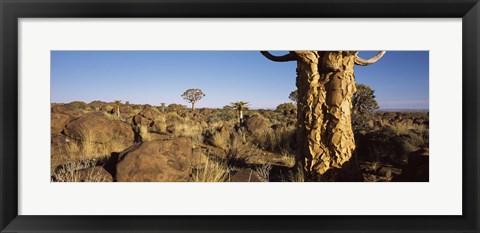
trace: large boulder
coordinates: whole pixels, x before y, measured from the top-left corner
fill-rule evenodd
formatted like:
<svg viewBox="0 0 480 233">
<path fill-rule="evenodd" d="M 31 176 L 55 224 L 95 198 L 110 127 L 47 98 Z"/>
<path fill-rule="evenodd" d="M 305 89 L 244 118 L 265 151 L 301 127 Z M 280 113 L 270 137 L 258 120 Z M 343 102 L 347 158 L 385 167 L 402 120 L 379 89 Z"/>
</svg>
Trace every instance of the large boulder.
<svg viewBox="0 0 480 233">
<path fill-rule="evenodd" d="M 133 117 L 133 121 L 135 125 L 139 125 L 148 126 L 152 125 L 153 121 L 153 120 L 143 117 L 145 116 L 140 115 L 136 115 Z"/>
<path fill-rule="evenodd" d="M 51 138 L 51 162 L 52 166 L 56 166 L 62 163 L 67 162 L 69 161 L 70 157 L 67 150 L 67 146 L 70 140 L 69 138 L 64 135 L 60 134 L 56 134 L 58 135 L 52 135 Z"/>
<path fill-rule="evenodd" d="M 429 182 L 429 148 L 423 148 L 408 154 L 408 161 L 406 166 L 402 170 L 402 174 L 395 181 L 412 182 Z"/>
<path fill-rule="evenodd" d="M 121 143 L 125 145 L 126 146 L 122 150 L 127 148 L 133 144 L 135 137 L 134 133 L 132 129 L 131 125 L 128 124 L 124 122 L 117 120 L 113 120 L 115 121 L 111 121 L 113 129 L 113 140 L 114 140 Z"/>
<path fill-rule="evenodd" d="M 73 118 L 77 118 L 83 115 L 84 113 L 82 110 L 73 108 L 72 106 L 66 105 L 53 105 L 51 108 L 51 113 L 59 113 L 71 116 Z"/>
<path fill-rule="evenodd" d="M 72 117 L 68 115 L 59 113 L 52 113 L 51 116 L 51 134 L 59 134 L 64 130 L 66 125 L 72 120 Z"/>
<path fill-rule="evenodd" d="M 134 133 L 130 125 L 120 121 L 114 120 L 113 122 L 100 113 L 90 113 L 84 115 L 73 121 L 67 125 L 64 131 L 65 135 L 76 140 L 83 141 L 88 141 L 98 143 L 108 143 L 114 141 L 115 143 L 123 145 L 123 150 L 133 144 L 134 140 Z"/>
<path fill-rule="evenodd" d="M 191 161 L 193 157 L 193 148 L 191 139 L 185 138 L 174 138 L 170 140 L 158 140 L 145 142 L 136 145 L 121 153 L 119 157 L 119 161 L 116 167 L 116 176 L 118 182 L 165 182 L 188 181 L 191 173 Z"/>
<path fill-rule="evenodd" d="M 141 110 L 138 115 L 140 115 L 148 119 L 153 120 L 154 120 L 160 115 L 159 112 L 154 109 L 153 108 L 153 107 L 146 106 Z"/>
<path fill-rule="evenodd" d="M 248 116 L 244 121 L 244 125 L 249 132 L 253 134 L 257 134 L 262 132 L 268 128 L 270 127 L 270 126 L 267 120 L 264 118 L 258 115 L 254 115 L 252 116 Z"/>
<path fill-rule="evenodd" d="M 91 108 L 96 109 L 98 108 L 99 109 L 104 106 L 110 105 L 106 102 L 101 101 L 95 100 L 97 101 L 93 101 L 88 104 Z"/>
<path fill-rule="evenodd" d="M 120 108 L 120 112 L 121 114 L 130 115 L 134 113 L 134 110 L 132 106 L 126 105 L 121 105 Z"/>
<path fill-rule="evenodd" d="M 74 101 L 72 102 L 71 102 L 67 104 L 64 105 L 67 106 L 68 106 L 75 109 L 86 109 L 87 105 L 85 102 L 81 101 Z"/>
</svg>

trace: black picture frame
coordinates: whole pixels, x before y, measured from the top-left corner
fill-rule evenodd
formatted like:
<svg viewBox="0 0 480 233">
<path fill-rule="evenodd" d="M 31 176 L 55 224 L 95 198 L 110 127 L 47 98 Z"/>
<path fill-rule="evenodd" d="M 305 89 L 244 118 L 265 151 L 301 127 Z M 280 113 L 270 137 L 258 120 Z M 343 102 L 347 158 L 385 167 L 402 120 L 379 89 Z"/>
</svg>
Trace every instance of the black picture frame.
<svg viewBox="0 0 480 233">
<path fill-rule="evenodd" d="M 1 232 L 188 232 L 380 232 L 479 232 L 479 161 L 478 156 L 479 128 L 479 80 L 480 6 L 477 0 L 283 0 L 154 0 L 121 0 L 117 1 L 99 0 L 0 0 L 1 23 L 0 28 L 0 67 L 1 71 L 0 86 L 0 167 L 0 228 Z M 217 18 L 232 17 L 285 18 L 300 17 L 315 18 L 319 17 L 350 18 L 354 17 L 365 18 L 462 18 L 463 62 L 462 72 L 463 142 L 462 146 L 463 166 L 463 216 L 457 216 L 32 216 L 18 215 L 18 160 L 18 71 L 18 28 L 17 19 L 22 18 L 56 18 L 59 17 L 72 18 L 141 17 L 213 17 Z"/>
</svg>

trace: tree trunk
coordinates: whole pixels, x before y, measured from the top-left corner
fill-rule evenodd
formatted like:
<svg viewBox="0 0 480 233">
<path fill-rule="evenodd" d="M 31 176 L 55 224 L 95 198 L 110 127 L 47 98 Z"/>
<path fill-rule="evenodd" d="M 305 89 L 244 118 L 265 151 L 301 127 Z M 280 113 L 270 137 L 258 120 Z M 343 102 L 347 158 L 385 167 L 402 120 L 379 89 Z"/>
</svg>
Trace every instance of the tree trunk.
<svg viewBox="0 0 480 233">
<path fill-rule="evenodd" d="M 317 171 L 322 175 L 329 170 L 335 176 L 339 176 L 337 179 L 348 181 L 356 181 L 363 180 L 356 157 L 354 159 L 355 142 L 351 122 L 352 98 L 356 90 L 355 85 L 354 72 L 355 60 L 358 52 L 334 51 L 329 52 L 322 52 L 322 61 L 320 64 L 321 76 L 325 77 L 325 87 L 327 94 L 326 102 L 327 108 L 325 113 L 326 129 L 325 133 L 326 145 L 330 153 L 328 159 L 322 159 L 324 163 L 317 167 Z"/>
<path fill-rule="evenodd" d="M 351 124 L 351 101 L 355 88 L 353 70 L 356 53 L 343 52 L 339 51 L 330 52 L 308 51 L 297 51 L 297 78 L 296 83 L 298 90 L 297 143 L 299 141 L 297 157 L 297 161 L 303 164 L 304 170 L 313 177 L 322 176 L 330 170 L 343 169 L 345 163 L 351 159 L 355 148 L 355 144 Z"/>
<path fill-rule="evenodd" d="M 195 102 L 192 102 L 192 111 L 194 111 L 195 107 Z"/>
<path fill-rule="evenodd" d="M 240 127 L 243 121 L 243 110 L 239 110 L 239 121 Z"/>
<path fill-rule="evenodd" d="M 302 163 L 307 174 L 315 171 L 314 166 L 320 163 L 321 157 L 328 157 L 328 151 L 322 136 L 322 131 L 324 131 L 323 114 L 323 108 L 325 108 L 325 90 L 320 82 L 320 75 L 318 70 L 319 54 L 314 51 L 305 51 L 301 52 L 297 52 L 298 59 L 297 64 L 297 74 L 296 83 L 298 91 L 297 114 L 297 142 L 299 142 L 298 149 L 297 160 Z"/>
<path fill-rule="evenodd" d="M 119 106 L 116 107 L 117 113 L 117 117 L 120 118 L 120 111 Z"/>
<path fill-rule="evenodd" d="M 315 179 L 337 181 L 359 181 L 363 180 L 355 154 L 355 145 L 351 122 L 352 98 L 355 91 L 354 68 L 355 64 L 365 66 L 377 62 L 385 54 L 384 50 L 368 60 L 358 57 L 358 52 L 344 51 L 291 51 L 287 54 L 280 56 L 273 55 L 266 51 L 260 51 L 267 59 L 277 62 L 297 61 L 297 76 L 296 83 L 298 91 L 298 98 L 297 105 L 298 109 L 297 122 L 297 164 L 301 166 L 307 175 L 307 179 Z"/>
</svg>

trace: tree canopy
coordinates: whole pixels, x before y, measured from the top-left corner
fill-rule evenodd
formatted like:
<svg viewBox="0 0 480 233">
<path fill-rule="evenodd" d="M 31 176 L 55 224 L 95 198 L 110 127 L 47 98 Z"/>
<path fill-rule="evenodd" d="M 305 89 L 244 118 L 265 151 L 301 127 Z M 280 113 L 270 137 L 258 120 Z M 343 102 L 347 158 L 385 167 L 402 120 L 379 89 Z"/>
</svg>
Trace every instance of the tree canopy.
<svg viewBox="0 0 480 233">
<path fill-rule="evenodd" d="M 374 91 L 371 87 L 361 84 L 356 84 L 356 91 L 352 98 L 352 125 L 354 130 L 360 130 L 368 128 L 368 122 L 372 119 L 374 111 L 379 108 L 377 101 L 375 99 Z"/>
<path fill-rule="evenodd" d="M 296 91 L 292 91 L 289 96 L 289 99 L 294 102 L 296 103 L 298 100 L 298 90 L 294 90 Z"/>
<path fill-rule="evenodd" d="M 185 91 L 181 96 L 190 103 L 194 103 L 198 101 L 206 95 L 201 91 L 203 90 L 193 88 Z"/>
</svg>

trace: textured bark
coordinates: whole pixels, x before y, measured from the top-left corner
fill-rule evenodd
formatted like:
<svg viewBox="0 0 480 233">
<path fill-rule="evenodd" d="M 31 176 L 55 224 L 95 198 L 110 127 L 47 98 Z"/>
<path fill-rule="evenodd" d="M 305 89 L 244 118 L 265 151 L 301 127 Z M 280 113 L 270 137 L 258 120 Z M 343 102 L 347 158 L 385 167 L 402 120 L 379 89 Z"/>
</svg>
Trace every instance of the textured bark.
<svg viewBox="0 0 480 233">
<path fill-rule="evenodd" d="M 273 61 L 289 61 L 292 54 L 297 62 L 297 73 L 296 84 L 298 91 L 297 139 L 298 145 L 297 162 L 303 165 L 305 172 L 312 177 L 333 176 L 344 176 L 340 179 L 348 181 L 354 181 L 361 178 L 361 174 L 357 171 L 356 161 L 353 157 L 355 148 L 354 136 L 351 123 L 352 97 L 356 90 L 355 86 L 354 69 L 355 64 L 364 65 L 372 64 L 380 59 L 384 52 L 380 52 L 377 56 L 368 60 L 358 59 L 358 52 L 338 51 L 295 51 L 283 56 L 277 57 L 265 52 L 261 52 L 264 56 Z"/>
<path fill-rule="evenodd" d="M 352 97 L 356 90 L 355 88 L 354 71 L 355 59 L 358 53 L 335 51 L 333 52 L 322 52 L 323 57 L 319 67 L 326 91 L 326 111 L 324 111 L 325 126 L 326 130 L 323 136 L 325 140 L 325 144 L 328 149 L 329 155 L 321 157 L 321 161 L 313 167 L 313 171 L 323 174 L 331 168 L 342 168 L 343 164 L 351 159 L 355 148 L 355 144 L 351 121 Z"/>
<path fill-rule="evenodd" d="M 318 70 L 320 58 L 318 52 L 312 51 L 303 51 L 301 52 L 296 52 L 297 58 L 297 72 L 296 85 L 298 90 L 297 135 L 298 148 L 297 159 L 302 162 L 306 171 L 312 171 L 314 166 L 319 163 L 321 157 L 328 157 L 329 152 L 325 145 L 325 141 L 321 134 L 325 132 L 325 124 L 323 120 L 326 92 L 324 87 L 320 79 L 320 75 Z"/>
<path fill-rule="evenodd" d="M 298 90 L 298 101 L 297 140 L 299 144 L 298 160 L 304 159 L 304 168 L 307 173 L 314 174 L 323 174 L 332 168 L 342 168 L 343 164 L 351 159 L 355 146 L 354 138 L 351 123 L 351 100 L 356 87 L 353 74 L 354 62 L 357 53 L 339 52 L 302 51 L 297 53 L 297 78 L 296 83 Z"/>
</svg>

